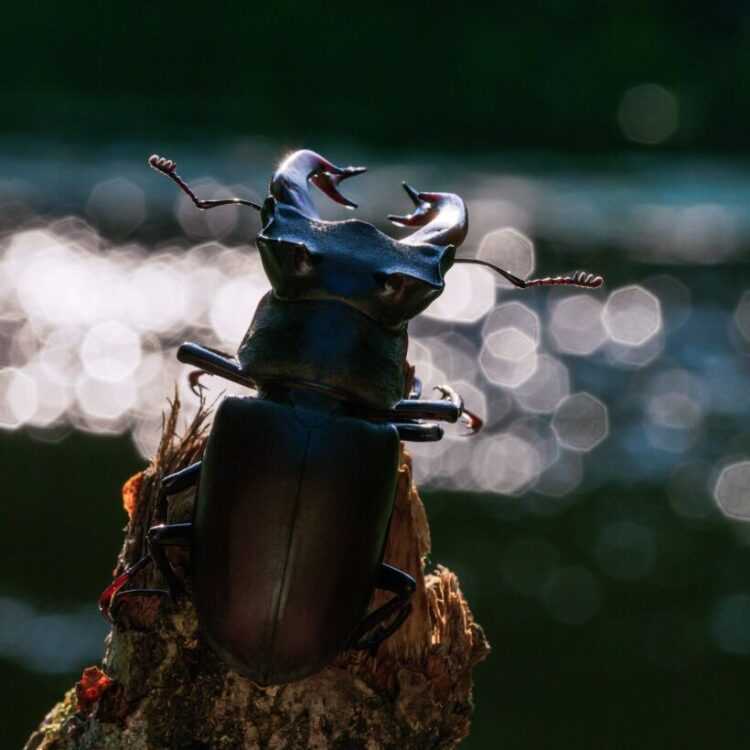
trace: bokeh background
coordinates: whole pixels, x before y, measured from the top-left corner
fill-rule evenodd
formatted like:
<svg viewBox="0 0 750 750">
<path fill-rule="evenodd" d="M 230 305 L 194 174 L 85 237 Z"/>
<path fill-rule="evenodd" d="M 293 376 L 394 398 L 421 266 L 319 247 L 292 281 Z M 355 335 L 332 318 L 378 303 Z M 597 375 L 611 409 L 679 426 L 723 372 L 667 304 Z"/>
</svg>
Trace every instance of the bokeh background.
<svg viewBox="0 0 750 750">
<path fill-rule="evenodd" d="M 96 596 L 109 579 L 125 519 L 118 490 L 153 451 L 167 399 L 178 387 L 187 417 L 197 407 L 173 351 L 184 338 L 233 351 L 266 284 L 251 240 L 259 227 L 252 209 L 198 212 L 144 162 L 154 150 L 178 161 L 181 173 L 202 196 L 262 199 L 273 166 L 292 148 L 312 147 L 339 164 L 366 164 L 371 171 L 344 186 L 363 217 L 385 228 L 384 216 L 407 208 L 399 183 L 405 178 L 421 189 L 460 192 L 469 204 L 472 231 L 460 254 L 489 259 L 520 275 L 549 275 L 581 268 L 606 275 L 603 290 L 512 290 L 478 266 L 454 268 L 442 299 L 412 325 L 411 357 L 426 385 L 452 382 L 487 423 L 479 438 L 452 433 L 444 442 L 412 450 L 433 531 L 433 560 L 454 568 L 495 652 L 476 672 L 476 716 L 467 748 L 727 748 L 746 743 L 750 633 L 750 454 L 748 380 L 750 345 L 750 186 L 747 139 L 750 104 L 750 10 L 740 1 L 596 4 L 561 0 L 518 7 L 424 4 L 391 8 L 290 2 L 163 5 L 32 3 L 5 8 L 0 35 L 0 407 L 0 745 L 16 748 L 84 667 L 99 660 L 106 629 L 96 610 Z M 348 214 L 321 200 L 327 219 Z M 225 385 L 207 380 L 215 396 Z"/>
</svg>

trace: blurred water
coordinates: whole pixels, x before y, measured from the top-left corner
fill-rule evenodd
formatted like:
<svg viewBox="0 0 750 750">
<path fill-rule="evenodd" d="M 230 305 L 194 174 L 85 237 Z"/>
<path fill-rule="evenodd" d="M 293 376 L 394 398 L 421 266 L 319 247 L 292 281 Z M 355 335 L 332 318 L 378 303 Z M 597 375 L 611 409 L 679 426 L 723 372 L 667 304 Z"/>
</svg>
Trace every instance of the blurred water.
<svg viewBox="0 0 750 750">
<path fill-rule="evenodd" d="M 486 421 L 486 431 L 472 440 L 455 433 L 438 445 L 415 446 L 417 479 L 436 485 L 519 494 L 554 485 L 553 493 L 569 494 L 582 482 L 669 478 L 679 464 L 704 459 L 717 468 L 735 456 L 726 446 L 747 414 L 745 369 L 750 338 L 750 306 L 742 278 L 742 248 L 748 244 L 750 183 L 736 164 L 623 155 L 599 165 L 542 154 L 494 155 L 457 162 L 444 158 L 408 160 L 399 155 L 319 147 L 337 162 L 370 164 L 371 172 L 346 187 L 362 207 L 358 214 L 383 226 L 382 216 L 403 206 L 397 187 L 401 176 L 426 189 L 459 191 L 468 201 L 472 225 L 469 240 L 460 252 L 490 260 L 519 275 L 553 275 L 579 266 L 608 275 L 608 287 L 594 292 L 565 289 L 517 291 L 482 268 L 461 266 L 450 271 L 444 296 L 413 324 L 410 357 L 428 388 L 443 382 L 459 383 L 470 407 Z M 152 452 L 158 436 L 161 406 L 176 382 L 191 415 L 198 403 L 187 391 L 186 371 L 173 357 L 176 344 L 187 338 L 231 352 L 235 349 L 267 284 L 251 241 L 259 226 L 255 211 L 231 207 L 200 213 L 171 183 L 145 166 L 146 145 L 131 142 L 106 151 L 60 154 L 44 143 L 0 150 L 0 218 L 4 231 L 0 253 L 0 426 L 10 430 L 27 425 L 108 433 L 130 432 L 144 458 Z M 203 150 L 176 147 L 167 154 L 179 160 L 181 172 L 201 196 L 263 199 L 265 182 L 282 152 L 273 144 L 249 141 Z M 320 198 L 323 214 L 333 220 L 349 214 Z M 211 396 L 236 389 L 208 378 Z M 724 440 L 713 439 L 710 424 L 721 419 Z M 570 454 L 584 454 L 582 466 Z"/>
</svg>

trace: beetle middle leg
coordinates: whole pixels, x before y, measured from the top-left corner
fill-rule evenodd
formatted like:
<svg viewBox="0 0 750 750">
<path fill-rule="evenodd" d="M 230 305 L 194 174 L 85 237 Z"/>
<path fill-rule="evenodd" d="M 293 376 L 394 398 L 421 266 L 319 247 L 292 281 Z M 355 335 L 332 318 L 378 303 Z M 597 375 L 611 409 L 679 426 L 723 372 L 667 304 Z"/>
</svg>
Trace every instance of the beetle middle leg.
<svg viewBox="0 0 750 750">
<path fill-rule="evenodd" d="M 471 435 L 475 434 L 481 430 L 484 424 L 482 419 L 476 414 L 465 408 L 463 397 L 454 389 L 447 385 L 444 384 L 433 387 L 440 394 L 443 400 L 453 404 L 459 408 L 461 420 L 468 430 L 464 435 Z"/>
<path fill-rule="evenodd" d="M 184 585 L 176 575 L 167 557 L 165 547 L 173 545 L 188 546 L 192 545 L 193 522 L 186 523 L 161 524 L 150 528 L 147 535 L 150 554 L 156 566 L 163 576 L 167 584 L 168 592 L 173 601 L 184 591 Z"/>
<path fill-rule="evenodd" d="M 397 567 L 381 562 L 376 588 L 392 592 L 396 595 L 383 605 L 365 617 L 357 627 L 350 640 L 350 647 L 356 650 L 367 650 L 374 657 L 380 644 L 393 634 L 403 623 L 409 615 L 412 609 L 410 599 L 416 588 L 416 582 L 414 578 Z M 393 618 L 389 624 L 383 625 L 389 618 Z"/>
<path fill-rule="evenodd" d="M 454 423 L 460 420 L 467 428 L 465 435 L 473 435 L 483 427 L 483 420 L 477 415 L 466 408 L 462 397 L 452 387 L 445 385 L 439 385 L 434 388 L 442 397 L 438 400 L 421 400 L 417 397 L 402 400 L 390 411 L 390 417 L 396 421 L 402 419 L 409 420 L 435 419 Z"/>
<path fill-rule="evenodd" d="M 167 500 L 169 496 L 176 494 L 196 485 L 199 480 L 202 462 L 198 461 L 178 471 L 163 477 L 161 481 L 157 503 L 158 518 L 165 518 L 166 512 Z"/>
</svg>

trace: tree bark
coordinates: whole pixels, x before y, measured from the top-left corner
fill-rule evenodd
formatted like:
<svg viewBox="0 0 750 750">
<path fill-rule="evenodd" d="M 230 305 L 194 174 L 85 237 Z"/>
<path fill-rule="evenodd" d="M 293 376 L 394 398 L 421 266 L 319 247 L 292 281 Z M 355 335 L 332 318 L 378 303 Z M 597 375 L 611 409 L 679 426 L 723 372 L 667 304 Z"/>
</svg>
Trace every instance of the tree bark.
<svg viewBox="0 0 750 750">
<path fill-rule="evenodd" d="M 348 750 L 454 748 L 469 732 L 472 703 L 472 668 L 489 654 L 489 646 L 480 627 L 474 621 L 454 574 L 442 566 L 425 576 L 423 564 L 431 546 L 425 509 L 412 481 L 409 455 L 403 450 L 394 512 L 384 559 L 412 574 L 417 581 L 412 613 L 400 630 L 382 645 L 374 658 L 362 652 L 345 651 L 328 667 L 303 681 L 263 688 L 229 670 L 202 640 L 189 596 L 174 605 L 167 599 L 151 595 L 124 597 L 116 610 L 115 624 L 108 637 L 102 667 L 88 667 L 75 687 L 53 708 L 27 742 L 24 750 L 77 750 L 244 749 L 290 750 L 300 748 Z M 164 521 L 157 505 L 158 479 L 199 459 L 205 443 L 207 412 L 203 407 L 183 437 L 175 436 L 179 405 L 176 398 L 165 421 L 161 444 L 151 465 L 125 483 L 122 500 L 130 518 L 115 574 L 141 557 L 145 549 L 145 533 L 152 524 Z M 192 518 L 193 489 L 171 498 L 166 519 L 172 523 Z M 162 587 L 158 572 L 151 565 L 136 578 L 138 587 Z M 188 568 L 189 552 L 174 548 L 169 559 L 183 576 Z M 372 606 L 380 605 L 390 595 L 377 593 Z"/>
</svg>

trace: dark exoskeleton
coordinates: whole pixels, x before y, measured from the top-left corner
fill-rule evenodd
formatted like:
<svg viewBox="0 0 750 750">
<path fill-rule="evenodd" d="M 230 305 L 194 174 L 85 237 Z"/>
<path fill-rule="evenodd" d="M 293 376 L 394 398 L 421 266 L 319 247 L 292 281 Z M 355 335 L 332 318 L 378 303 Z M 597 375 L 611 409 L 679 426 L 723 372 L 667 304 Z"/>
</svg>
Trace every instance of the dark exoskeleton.
<svg viewBox="0 0 750 750">
<path fill-rule="evenodd" d="M 408 618 L 415 581 L 409 574 L 383 562 L 383 552 L 393 508 L 401 441 L 439 441 L 443 433 L 436 421 L 464 421 L 472 433 L 482 425 L 450 387 L 441 387 L 439 400 L 421 400 L 418 386 L 407 391 L 407 323 L 442 293 L 445 274 L 456 261 L 455 251 L 467 235 L 468 221 L 464 200 L 451 193 L 421 193 L 404 184 L 416 208 L 409 216 L 388 218 L 416 231 L 398 242 L 364 221 L 321 221 L 308 192 L 311 183 L 340 204 L 355 207 L 337 190 L 338 183 L 365 170 L 357 167 L 339 168 L 311 150 L 291 154 L 274 174 L 263 207 L 239 199 L 200 201 L 177 174 L 174 162 L 154 155 L 148 163 L 174 180 L 201 209 L 240 203 L 260 209 L 262 228 L 256 242 L 272 289 L 261 301 L 235 358 L 189 342 L 180 346 L 177 359 L 258 391 L 256 397 L 226 397 L 218 407 L 202 460 L 161 480 L 164 498 L 198 485 L 192 523 L 160 524 L 148 530 L 148 554 L 112 582 L 99 601 L 108 617 L 118 599 L 141 590 L 123 587 L 150 560 L 158 566 L 173 597 L 184 590 L 165 553 L 166 545 L 190 545 L 193 596 L 202 635 L 232 668 L 261 684 L 280 684 L 314 674 L 345 648 L 374 650 Z M 563 283 L 594 287 L 602 280 L 589 274 L 525 281 L 495 268 L 517 286 Z M 394 594 L 385 605 L 367 613 L 375 588 Z"/>
</svg>

